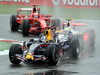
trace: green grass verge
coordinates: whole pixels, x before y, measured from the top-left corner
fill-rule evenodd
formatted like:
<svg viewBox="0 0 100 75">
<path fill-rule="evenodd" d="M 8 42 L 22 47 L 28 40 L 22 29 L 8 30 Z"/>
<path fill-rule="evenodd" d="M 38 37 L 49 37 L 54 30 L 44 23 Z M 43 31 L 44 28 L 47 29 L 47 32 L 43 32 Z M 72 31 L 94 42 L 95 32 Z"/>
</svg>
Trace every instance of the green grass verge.
<svg viewBox="0 0 100 75">
<path fill-rule="evenodd" d="M 14 5 L 0 5 L 0 11 L 1 9 L 0 14 L 16 14 L 17 12 L 17 8 L 21 8 L 22 6 L 22 8 L 26 6 Z M 29 7 L 29 6 L 28 5 L 28 7 Z"/>
<path fill-rule="evenodd" d="M 9 49 L 12 44 L 13 43 L 5 42 L 0 42 L 0 51 L 9 50 Z"/>
<path fill-rule="evenodd" d="M 57 18 L 61 17 L 59 18 L 67 18 L 82 19 L 91 19 L 89 20 L 94 19 L 100 20 L 100 14 L 99 16 L 100 12 L 100 9 L 98 8 L 68 8 L 54 7 L 56 8 L 44 6 L 40 6 L 41 10 L 41 12 L 45 14 L 49 14 L 53 15 L 53 17 Z M 25 7 L 29 7 L 31 6 L 27 6 L 15 5 L 0 5 L 0 14 L 16 14 L 17 8 Z"/>
</svg>

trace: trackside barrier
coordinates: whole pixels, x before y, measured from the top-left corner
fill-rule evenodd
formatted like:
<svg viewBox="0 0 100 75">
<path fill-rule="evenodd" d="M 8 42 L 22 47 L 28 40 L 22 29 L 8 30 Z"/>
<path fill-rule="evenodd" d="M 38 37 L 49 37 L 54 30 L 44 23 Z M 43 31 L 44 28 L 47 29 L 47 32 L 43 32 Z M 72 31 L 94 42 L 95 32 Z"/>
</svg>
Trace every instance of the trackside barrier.
<svg viewBox="0 0 100 75">
<path fill-rule="evenodd" d="M 56 6 L 68 8 L 100 8 L 100 0 L 0 0 L 0 4 L 13 5 L 27 5 L 32 6 L 30 5 L 36 4 L 40 6 L 48 6 L 55 7 Z"/>
</svg>

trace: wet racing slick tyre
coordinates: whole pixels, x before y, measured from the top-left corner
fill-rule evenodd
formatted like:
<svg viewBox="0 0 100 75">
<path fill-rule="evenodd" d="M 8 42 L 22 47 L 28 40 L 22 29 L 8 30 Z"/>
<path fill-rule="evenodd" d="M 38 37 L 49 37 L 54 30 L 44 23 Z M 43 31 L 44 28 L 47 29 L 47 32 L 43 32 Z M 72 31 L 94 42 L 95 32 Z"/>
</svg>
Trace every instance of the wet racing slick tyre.
<svg viewBox="0 0 100 75">
<path fill-rule="evenodd" d="M 94 48 L 95 44 L 95 31 L 92 29 L 87 29 L 83 36 L 84 42 L 86 48 Z"/>
<path fill-rule="evenodd" d="M 57 27 L 57 30 L 60 30 L 61 28 L 61 23 L 59 19 L 54 19 L 53 22 L 53 27 Z"/>
<path fill-rule="evenodd" d="M 56 65 L 58 63 L 59 59 L 60 55 L 59 57 L 59 52 L 58 48 L 54 45 L 49 45 L 47 48 L 47 55 L 48 61 L 48 65 Z"/>
<path fill-rule="evenodd" d="M 70 57 L 73 58 L 78 58 L 80 52 L 80 48 L 78 40 L 74 40 L 71 42 L 70 53 Z"/>
<path fill-rule="evenodd" d="M 78 40 L 79 40 L 80 51 L 81 50 L 85 49 L 84 48 L 84 40 L 82 35 L 81 35 Z"/>
<path fill-rule="evenodd" d="M 16 54 L 22 54 L 23 53 L 22 50 L 21 45 L 17 44 L 13 44 L 10 48 L 9 53 L 9 59 L 11 63 L 16 64 L 20 64 L 21 62 L 21 60 L 17 59 Z"/>
<path fill-rule="evenodd" d="M 93 31 L 92 29 L 90 35 L 91 33 L 91 38 L 92 42 L 91 40 L 91 46 L 93 46 L 94 48 L 95 44 L 95 39 L 96 37 L 94 29 Z"/>
<path fill-rule="evenodd" d="M 22 24 L 22 32 L 23 36 L 28 36 L 29 34 L 30 24 L 29 20 L 24 20 Z"/>
<path fill-rule="evenodd" d="M 14 16 L 13 14 L 10 18 L 10 25 L 11 31 L 18 31 L 19 27 L 19 24 L 17 22 L 15 14 Z"/>
</svg>

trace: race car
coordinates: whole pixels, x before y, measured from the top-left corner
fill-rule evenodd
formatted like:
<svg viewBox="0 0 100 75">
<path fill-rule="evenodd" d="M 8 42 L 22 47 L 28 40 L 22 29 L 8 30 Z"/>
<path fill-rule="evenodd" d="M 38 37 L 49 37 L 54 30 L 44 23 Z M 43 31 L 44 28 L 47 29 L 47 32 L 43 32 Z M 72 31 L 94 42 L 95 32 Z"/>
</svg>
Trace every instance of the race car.
<svg viewBox="0 0 100 75">
<path fill-rule="evenodd" d="M 95 44 L 95 35 L 96 37 L 95 32 L 94 30 L 87 27 L 85 23 L 82 23 L 74 22 L 73 19 L 66 19 L 66 21 L 62 22 L 61 28 L 62 32 L 64 30 L 70 30 L 74 36 L 77 36 L 77 39 L 78 38 L 81 49 L 86 48 L 84 47 L 90 48 L 94 48 Z M 75 38 L 76 38 L 76 37 L 75 37 Z"/>
<path fill-rule="evenodd" d="M 52 21 L 51 17 L 50 19 L 51 15 L 45 15 L 40 13 L 40 8 L 35 7 L 38 5 L 33 5 L 33 8 L 18 8 L 17 13 L 17 15 L 11 15 L 10 19 L 10 23 L 11 31 L 18 31 L 19 29 L 23 31 L 22 32 L 23 36 L 28 36 L 30 33 L 35 34 L 39 34 L 43 32 L 46 26 L 47 28 L 48 24 L 49 26 Z"/>
<path fill-rule="evenodd" d="M 17 44 L 13 44 L 10 48 L 9 52 L 9 56 L 10 62 L 14 64 L 19 64 L 22 60 L 25 63 L 30 63 L 41 62 L 48 63 L 50 65 L 56 65 L 58 62 L 60 58 L 60 56 L 70 57 L 73 58 L 77 58 L 79 54 L 79 47 L 78 40 L 76 39 L 69 39 L 69 35 L 67 34 L 63 34 L 61 33 L 60 35 L 60 32 L 58 36 L 58 34 L 56 35 L 52 35 L 52 33 L 56 34 L 54 33 L 55 29 L 56 28 L 51 29 L 53 28 L 49 27 L 48 26 L 47 30 L 44 31 L 44 35 L 40 36 L 38 40 L 30 39 L 30 41 L 28 43 L 24 42 L 23 41 L 23 45 Z"/>
</svg>

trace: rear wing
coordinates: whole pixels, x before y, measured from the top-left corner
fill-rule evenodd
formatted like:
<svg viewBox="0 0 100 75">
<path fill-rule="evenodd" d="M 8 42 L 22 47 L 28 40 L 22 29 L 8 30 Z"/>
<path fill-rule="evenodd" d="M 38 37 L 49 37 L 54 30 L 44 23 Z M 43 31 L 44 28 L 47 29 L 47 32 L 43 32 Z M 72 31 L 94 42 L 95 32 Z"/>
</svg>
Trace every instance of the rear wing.
<svg viewBox="0 0 100 75">
<path fill-rule="evenodd" d="M 85 23 L 70 23 L 70 25 L 75 26 L 85 26 Z M 62 25 L 67 25 L 69 23 L 63 22 Z"/>
<path fill-rule="evenodd" d="M 74 26 L 85 26 L 85 23 L 70 23 Z"/>
<path fill-rule="evenodd" d="M 32 11 L 32 8 L 18 8 L 18 11 Z"/>
<path fill-rule="evenodd" d="M 18 8 L 17 10 L 17 14 L 21 13 L 19 12 L 22 11 L 28 11 L 32 13 L 33 13 L 34 8 Z M 40 15 L 40 8 L 36 8 L 36 10 Z"/>
<path fill-rule="evenodd" d="M 66 25 L 70 24 L 72 26 L 84 26 L 86 24 L 84 23 L 77 23 L 73 22 L 73 19 L 71 18 L 67 18 L 66 21 L 68 22 L 63 22 L 62 25 Z"/>
<path fill-rule="evenodd" d="M 32 8 L 18 8 L 18 11 L 32 11 L 34 9 Z M 36 8 L 36 10 L 40 10 L 40 8 Z"/>
</svg>

